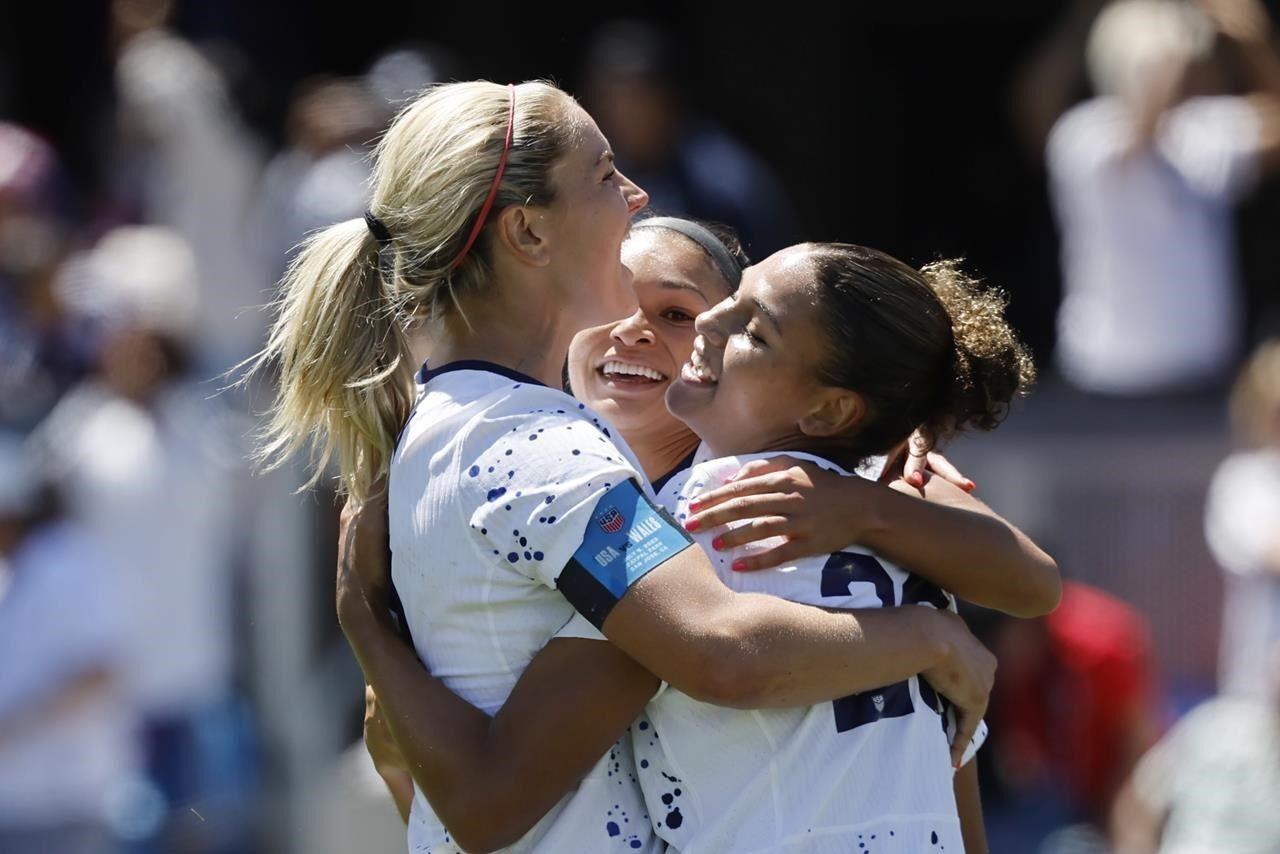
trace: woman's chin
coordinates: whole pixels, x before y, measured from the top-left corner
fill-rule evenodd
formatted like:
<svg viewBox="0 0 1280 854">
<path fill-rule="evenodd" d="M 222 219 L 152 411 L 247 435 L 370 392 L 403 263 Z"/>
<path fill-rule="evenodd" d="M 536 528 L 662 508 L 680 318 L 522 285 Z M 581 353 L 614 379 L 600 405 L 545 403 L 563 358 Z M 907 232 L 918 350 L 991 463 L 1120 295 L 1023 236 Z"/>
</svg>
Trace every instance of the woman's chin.
<svg viewBox="0 0 1280 854">
<path fill-rule="evenodd" d="M 669 411 L 675 416 L 701 434 L 697 422 L 704 420 L 700 417 L 709 410 L 714 399 L 716 387 L 714 383 L 692 382 L 681 377 L 672 381 L 666 392 L 666 404 Z"/>
</svg>

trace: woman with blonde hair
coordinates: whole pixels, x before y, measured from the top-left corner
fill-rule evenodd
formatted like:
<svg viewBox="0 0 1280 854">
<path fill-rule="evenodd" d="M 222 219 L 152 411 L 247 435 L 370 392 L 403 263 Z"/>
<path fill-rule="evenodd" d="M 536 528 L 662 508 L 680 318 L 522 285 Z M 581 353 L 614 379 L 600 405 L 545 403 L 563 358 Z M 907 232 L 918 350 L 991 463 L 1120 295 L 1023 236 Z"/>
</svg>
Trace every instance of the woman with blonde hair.
<svg viewBox="0 0 1280 854">
<path fill-rule="evenodd" d="M 682 528 L 655 505 L 640 465 L 601 419 L 558 388 L 571 337 L 582 329 L 630 314 L 635 304 L 619 246 L 647 196 L 616 169 L 607 142 L 575 100 L 550 85 L 467 82 L 435 87 L 399 114 L 377 147 L 371 208 L 364 219 L 336 224 L 309 239 L 286 276 L 279 314 L 258 364 L 279 361 L 279 389 L 267 429 L 265 456 L 275 461 L 310 445 L 317 467 L 336 457 L 345 489 L 356 503 L 375 495 L 385 474 L 393 576 L 418 653 L 387 647 L 382 631 L 390 618 L 351 575 L 339 575 L 339 617 L 373 685 L 407 685 L 427 666 L 434 677 L 413 690 L 453 690 L 488 714 L 499 709 L 536 652 L 568 696 L 585 684 L 572 652 L 588 641 L 570 635 L 550 644 L 577 611 L 606 636 L 591 688 L 596 713 L 589 732 L 573 732 L 574 748 L 599 759 L 574 792 L 542 805 L 543 818 L 513 845 L 513 850 L 651 850 L 660 845 L 647 826 L 626 740 L 610 748 L 651 686 L 634 673 L 646 669 L 690 696 L 725 705 L 787 707 L 821 702 L 922 673 L 962 711 L 956 742 L 963 751 L 985 708 L 995 662 L 953 615 L 925 608 L 834 613 L 765 595 L 731 592 Z M 458 808 L 426 769 L 419 768 L 408 840 L 415 851 L 475 846 L 476 841 L 453 838 L 438 815 Z M 405 329 L 426 323 L 432 343 L 432 363 L 414 380 Z M 524 721 L 552 740 L 569 737 L 549 721 Z M 401 741 L 403 717 L 385 694 L 391 729 Z M 609 833 L 607 813 L 624 817 L 625 832 Z M 496 794 L 483 808 L 496 814 L 506 808 Z"/>
</svg>

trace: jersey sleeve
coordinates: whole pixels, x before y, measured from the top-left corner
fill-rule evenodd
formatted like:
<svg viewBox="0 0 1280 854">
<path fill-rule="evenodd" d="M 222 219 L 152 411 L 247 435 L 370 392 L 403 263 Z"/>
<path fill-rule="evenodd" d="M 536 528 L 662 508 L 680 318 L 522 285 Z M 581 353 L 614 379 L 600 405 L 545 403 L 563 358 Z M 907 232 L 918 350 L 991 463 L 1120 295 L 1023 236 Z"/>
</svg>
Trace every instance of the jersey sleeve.
<svg viewBox="0 0 1280 854">
<path fill-rule="evenodd" d="M 487 414 L 484 441 L 467 442 L 458 467 L 470 530 L 483 550 L 534 582 L 559 590 L 597 629 L 632 583 L 692 543 L 687 534 L 652 503 L 644 486 L 644 478 L 613 443 L 608 428 L 587 410 L 569 411 L 559 408 Z"/>
<path fill-rule="evenodd" d="M 575 612 L 568 622 L 556 633 L 555 638 L 570 638 L 607 641 L 606 637 L 585 617 L 580 613 Z"/>
<path fill-rule="evenodd" d="M 1224 96 L 1192 99 L 1172 111 L 1159 142 L 1160 150 L 1190 185 L 1205 197 L 1229 203 L 1241 197 L 1255 185 L 1259 174 L 1258 153 L 1260 122 L 1255 108 L 1244 98 Z"/>
</svg>

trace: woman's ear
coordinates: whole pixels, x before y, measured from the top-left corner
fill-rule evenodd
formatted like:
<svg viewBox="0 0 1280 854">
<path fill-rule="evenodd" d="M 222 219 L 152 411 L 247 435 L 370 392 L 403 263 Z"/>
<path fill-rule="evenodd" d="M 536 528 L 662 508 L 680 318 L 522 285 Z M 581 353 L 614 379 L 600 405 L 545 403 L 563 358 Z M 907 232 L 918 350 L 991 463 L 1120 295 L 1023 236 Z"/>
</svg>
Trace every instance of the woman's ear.
<svg viewBox="0 0 1280 854">
<path fill-rule="evenodd" d="M 864 399 L 857 393 L 846 389 L 834 388 L 827 388 L 822 390 L 819 398 L 811 410 L 799 420 L 798 426 L 803 434 L 815 437 L 829 437 L 843 434 L 851 430 L 865 418 L 867 406 Z"/>
<path fill-rule="evenodd" d="M 498 215 L 498 238 L 512 255 L 521 263 L 531 266 L 545 266 L 551 262 L 551 223 L 543 211 L 536 207 L 520 205 L 510 205 Z"/>
</svg>

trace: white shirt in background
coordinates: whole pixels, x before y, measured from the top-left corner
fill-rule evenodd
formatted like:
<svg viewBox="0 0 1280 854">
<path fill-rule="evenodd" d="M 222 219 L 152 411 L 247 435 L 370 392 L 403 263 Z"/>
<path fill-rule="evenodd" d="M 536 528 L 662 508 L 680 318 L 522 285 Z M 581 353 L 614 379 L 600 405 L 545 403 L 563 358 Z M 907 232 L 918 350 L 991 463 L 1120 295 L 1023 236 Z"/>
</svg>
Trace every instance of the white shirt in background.
<svg viewBox="0 0 1280 854">
<path fill-rule="evenodd" d="M 125 671 L 128 614 L 120 579 L 100 545 L 70 523 L 55 523 L 36 530 L 22 542 L 7 564 L 0 558 L 0 704 L 0 826 L 28 827 L 104 820 L 107 800 L 137 767 L 131 711 L 121 678 Z M 94 671 L 116 681 L 57 712 L 50 711 L 51 701 L 77 679 Z"/>
<path fill-rule="evenodd" d="M 1219 466 L 1209 489 L 1206 513 L 1206 538 L 1212 553 L 1224 570 L 1225 592 L 1219 667 L 1220 691 L 1225 694 L 1260 699 L 1275 696 L 1280 686 L 1280 572 L 1266 564 L 1280 549 L 1280 450 L 1270 449 L 1232 455 Z"/>
<path fill-rule="evenodd" d="M 228 457 L 235 447 L 226 412 L 205 400 L 201 389 L 176 386 L 162 390 L 150 411 L 94 384 L 85 384 L 65 396 L 39 430 L 40 442 L 64 486 L 74 518 L 85 524 L 119 568 L 127 591 L 130 695 L 144 714 L 151 717 L 181 716 L 225 699 L 231 689 L 233 658 L 232 581 L 233 551 L 237 542 L 233 525 L 234 476 L 240 460 Z"/>
<path fill-rule="evenodd" d="M 1058 317 L 1058 360 L 1065 377 L 1084 390 L 1117 394 L 1139 394 L 1195 386 L 1226 375 L 1236 354 L 1240 313 L 1231 205 L 1253 186 L 1259 168 L 1255 152 L 1260 125 L 1255 111 L 1244 99 L 1231 97 L 1194 98 L 1174 107 L 1163 116 L 1152 149 L 1130 151 L 1134 124 L 1128 109 L 1116 98 L 1094 98 L 1068 111 L 1054 126 L 1047 145 L 1047 164 L 1052 198 L 1062 237 L 1063 300 Z"/>
<path fill-rule="evenodd" d="M 1271 854 L 1280 849 L 1280 709 L 1275 704 L 1240 699 L 1220 698 L 1207 701 L 1188 713 L 1136 766 L 1133 781 L 1141 798 L 1159 814 L 1166 814 L 1159 850 L 1160 854 L 1203 854 L 1217 852 L 1236 854 Z"/>
</svg>

